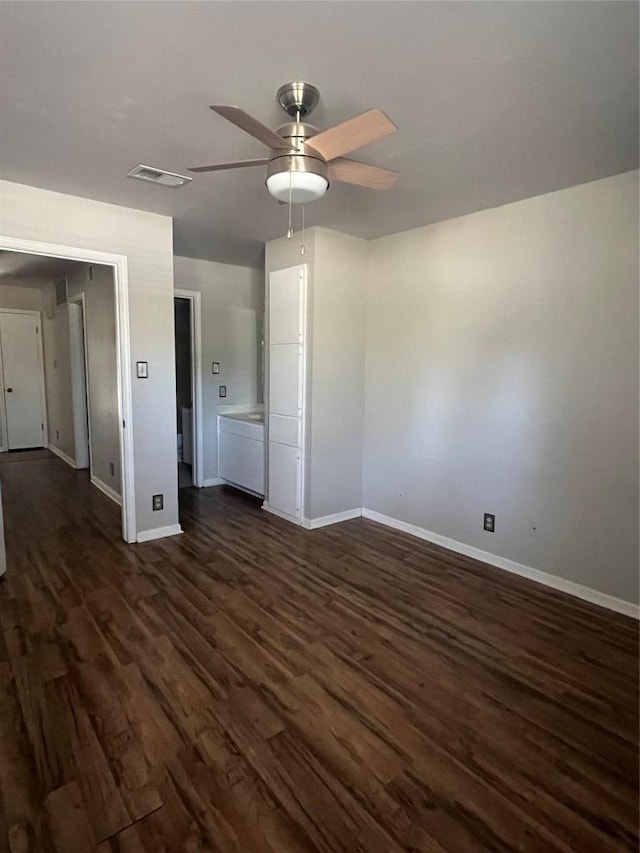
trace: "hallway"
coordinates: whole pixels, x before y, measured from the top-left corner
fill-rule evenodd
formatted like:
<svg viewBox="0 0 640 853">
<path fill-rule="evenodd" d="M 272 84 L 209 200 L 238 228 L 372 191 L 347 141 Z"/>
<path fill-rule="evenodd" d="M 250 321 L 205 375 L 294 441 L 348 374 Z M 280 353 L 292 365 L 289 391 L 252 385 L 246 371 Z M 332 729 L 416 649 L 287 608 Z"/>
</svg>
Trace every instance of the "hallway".
<svg viewBox="0 0 640 853">
<path fill-rule="evenodd" d="M 120 509 L 89 484 L 87 476 L 53 458 L 0 465 L 10 568 L 0 585 L 0 838 L 8 837 L 10 851 L 153 853 L 202 850 L 246 853 L 302 851 L 545 851 L 612 851 L 637 849 L 637 623 L 360 518 L 310 533 L 262 512 L 258 502 L 224 487 L 180 490 L 183 535 L 131 547 L 120 541 Z"/>
</svg>

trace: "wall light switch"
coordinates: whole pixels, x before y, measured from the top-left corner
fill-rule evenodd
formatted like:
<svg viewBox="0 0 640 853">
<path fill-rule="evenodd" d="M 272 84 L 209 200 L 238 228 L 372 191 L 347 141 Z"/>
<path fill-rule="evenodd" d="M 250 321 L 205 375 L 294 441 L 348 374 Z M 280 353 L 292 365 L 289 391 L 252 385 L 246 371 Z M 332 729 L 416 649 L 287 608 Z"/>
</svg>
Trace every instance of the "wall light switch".
<svg viewBox="0 0 640 853">
<path fill-rule="evenodd" d="M 137 361 L 136 364 L 137 374 L 137 378 L 141 379 L 145 379 L 149 377 L 148 370 L 148 362 L 144 361 Z"/>
<path fill-rule="evenodd" d="M 212 362 L 212 373 L 215 374 L 219 374 L 220 372 L 220 364 L 217 362 Z"/>
<path fill-rule="evenodd" d="M 226 385 L 220 385 L 219 388 L 219 397 L 224 399 L 227 395 L 227 389 Z"/>
</svg>

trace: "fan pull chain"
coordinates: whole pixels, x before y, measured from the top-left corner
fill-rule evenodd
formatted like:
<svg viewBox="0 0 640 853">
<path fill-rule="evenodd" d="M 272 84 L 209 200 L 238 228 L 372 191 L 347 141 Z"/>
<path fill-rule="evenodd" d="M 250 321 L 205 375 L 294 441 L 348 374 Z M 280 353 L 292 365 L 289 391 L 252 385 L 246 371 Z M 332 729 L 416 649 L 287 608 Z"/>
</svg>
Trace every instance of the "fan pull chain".
<svg viewBox="0 0 640 853">
<path fill-rule="evenodd" d="M 292 220 L 292 200 L 291 202 L 292 194 L 292 174 L 290 169 L 289 174 L 289 191 L 288 214 L 288 225 L 287 238 L 291 239 L 293 235 Z"/>
<path fill-rule="evenodd" d="M 304 242 L 305 232 L 305 207 L 306 206 L 302 205 L 302 225 L 301 234 L 302 240 L 301 244 L 300 253 L 303 257 L 305 254 L 305 246 Z"/>
</svg>

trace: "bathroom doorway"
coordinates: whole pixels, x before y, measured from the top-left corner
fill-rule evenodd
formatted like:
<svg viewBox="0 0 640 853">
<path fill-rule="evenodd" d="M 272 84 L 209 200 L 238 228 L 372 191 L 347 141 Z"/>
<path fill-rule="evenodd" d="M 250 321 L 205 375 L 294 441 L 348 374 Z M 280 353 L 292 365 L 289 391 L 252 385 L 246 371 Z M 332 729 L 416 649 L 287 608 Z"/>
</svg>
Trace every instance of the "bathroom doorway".
<svg viewBox="0 0 640 853">
<path fill-rule="evenodd" d="M 202 438 L 200 344 L 200 294 L 196 292 L 175 290 L 174 297 L 175 357 L 176 381 L 176 448 L 178 471 L 178 488 L 202 485 L 203 476 L 202 467 Z"/>
</svg>

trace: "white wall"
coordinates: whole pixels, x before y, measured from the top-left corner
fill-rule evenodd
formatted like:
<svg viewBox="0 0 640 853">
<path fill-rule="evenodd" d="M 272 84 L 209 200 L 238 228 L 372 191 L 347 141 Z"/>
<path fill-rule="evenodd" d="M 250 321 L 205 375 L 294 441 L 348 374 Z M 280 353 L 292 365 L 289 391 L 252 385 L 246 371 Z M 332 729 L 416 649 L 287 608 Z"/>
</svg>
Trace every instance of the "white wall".
<svg viewBox="0 0 640 853">
<path fill-rule="evenodd" d="M 83 265 L 67 277 L 69 298 L 85 293 L 86 363 L 89 391 L 88 395 L 92 476 L 120 495 L 121 491 L 118 402 L 117 391 L 117 354 L 114 277 L 112 268 L 95 264 L 91 266 L 93 278 L 89 280 L 89 265 Z"/>
<path fill-rule="evenodd" d="M 175 376 L 173 334 L 173 282 L 172 221 L 168 217 L 13 183 L 1 181 L 2 204 L 0 215 L 0 233 L 13 237 L 126 255 L 128 263 L 130 330 L 132 363 L 133 433 L 137 527 L 137 533 L 178 524 L 176 451 L 175 446 Z M 149 362 L 149 379 L 135 379 L 135 363 L 138 359 Z M 164 493 L 164 510 L 152 512 L 152 494 Z"/>
<path fill-rule="evenodd" d="M 632 602 L 638 599 L 638 172 L 633 172 L 373 241 L 370 247 L 366 369 L 366 401 L 363 492 L 365 507 L 459 541 Z M 482 532 L 484 511 L 496 513 L 496 533 Z"/>
<path fill-rule="evenodd" d="M 199 291 L 201 295 L 204 473 L 205 480 L 218 478 L 217 439 L 217 406 L 263 402 L 260 363 L 261 324 L 264 313 L 264 297 L 263 274 L 261 270 L 189 258 L 174 257 L 174 280 L 176 289 Z M 220 374 L 212 375 L 212 361 L 220 362 Z M 227 385 L 227 398 L 219 398 L 219 385 Z M 173 420 L 174 466 L 176 458 L 174 413 Z M 172 405 L 175 413 L 175 391 Z"/>
</svg>

